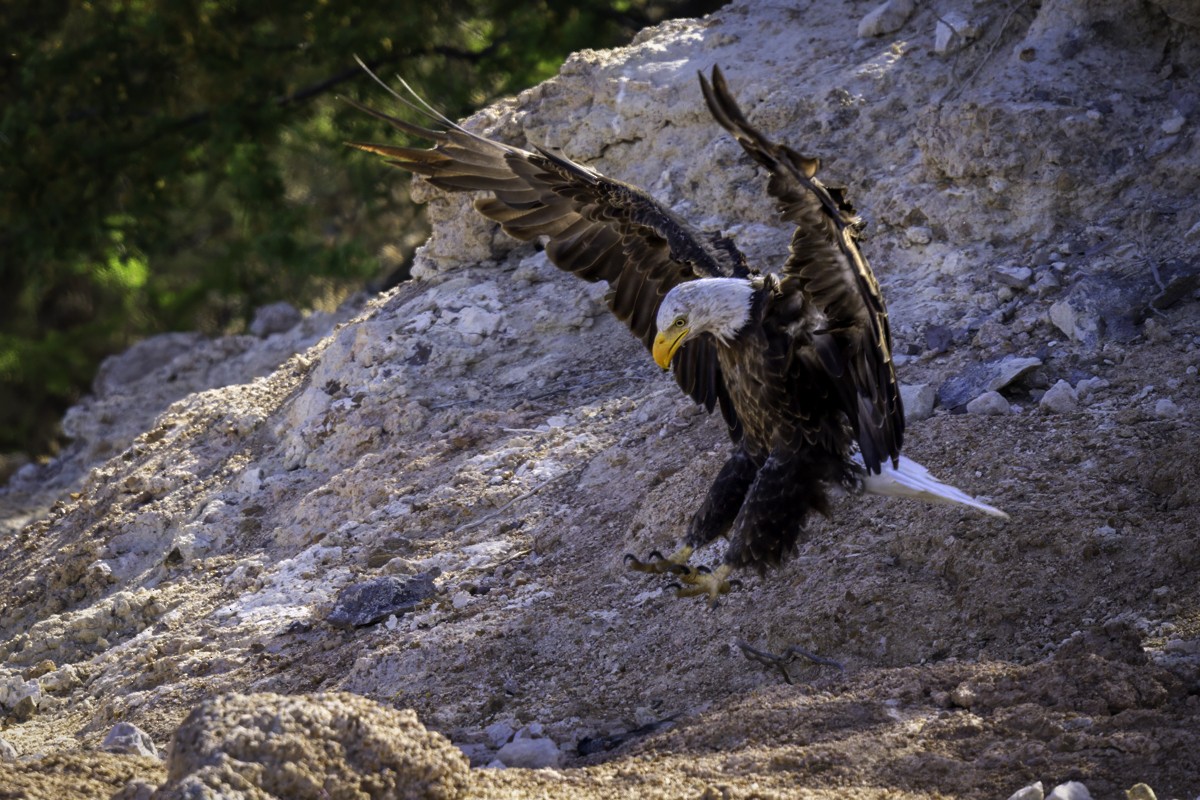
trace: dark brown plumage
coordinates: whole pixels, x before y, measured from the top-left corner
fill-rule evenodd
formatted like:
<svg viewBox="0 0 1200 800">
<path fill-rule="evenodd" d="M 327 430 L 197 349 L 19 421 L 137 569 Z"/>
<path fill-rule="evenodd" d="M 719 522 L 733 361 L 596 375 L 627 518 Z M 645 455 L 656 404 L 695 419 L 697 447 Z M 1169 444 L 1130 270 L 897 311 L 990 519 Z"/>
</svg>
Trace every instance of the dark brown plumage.
<svg viewBox="0 0 1200 800">
<path fill-rule="evenodd" d="M 406 134 L 435 142 L 431 149 L 353 142 L 448 191 L 481 191 L 475 208 L 523 241 L 542 239 L 551 263 L 586 280 L 608 282 L 608 307 L 665 364 L 669 361 L 681 389 L 710 410 L 720 406 L 736 447 L 691 524 L 681 554 L 639 566 L 696 578 L 685 562 L 692 549 L 725 534 L 731 539 L 720 581 L 731 567 L 777 565 L 795 546 L 809 511 L 828 512 L 827 485 L 860 486 L 862 479 L 898 462 L 904 427 L 885 305 L 877 282 L 857 245 L 859 220 L 840 192 L 817 181 L 818 160 L 768 140 L 748 123 L 732 97 L 720 70 L 714 67 L 711 82 L 700 76 L 701 89 L 712 115 L 770 175 L 766 189 L 776 199 L 782 220 L 795 225 L 789 257 L 777 274 L 751 270 L 729 240 L 698 233 L 644 192 L 540 147 L 529 150 L 495 142 L 465 130 L 444 117 L 397 96 L 410 107 L 433 117 L 447 129 L 434 131 L 349 102 Z M 742 309 L 732 298 L 735 294 L 749 298 Z"/>
</svg>

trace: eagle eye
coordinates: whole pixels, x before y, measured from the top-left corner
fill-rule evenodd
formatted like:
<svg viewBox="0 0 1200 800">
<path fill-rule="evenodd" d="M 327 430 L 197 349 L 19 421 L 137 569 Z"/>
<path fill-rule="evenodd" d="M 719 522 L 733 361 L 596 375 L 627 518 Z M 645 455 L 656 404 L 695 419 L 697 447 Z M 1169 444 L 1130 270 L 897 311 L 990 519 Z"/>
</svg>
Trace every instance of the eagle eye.
<svg viewBox="0 0 1200 800">
<path fill-rule="evenodd" d="M 686 324 L 686 320 L 682 317 L 677 317 L 673 325 L 678 328 L 683 328 Z"/>
</svg>

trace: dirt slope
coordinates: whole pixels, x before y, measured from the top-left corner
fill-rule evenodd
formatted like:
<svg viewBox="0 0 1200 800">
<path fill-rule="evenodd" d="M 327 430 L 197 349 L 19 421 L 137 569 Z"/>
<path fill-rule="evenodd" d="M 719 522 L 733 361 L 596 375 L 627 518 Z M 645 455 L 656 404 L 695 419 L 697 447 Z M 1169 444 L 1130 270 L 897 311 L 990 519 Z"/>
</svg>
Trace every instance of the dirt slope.
<svg viewBox="0 0 1200 800">
<path fill-rule="evenodd" d="M 904 451 L 943 478 L 1006 509 L 1011 522 L 900 501 L 845 497 L 784 569 L 745 583 L 714 612 L 623 566 L 622 554 L 672 546 L 729 447 L 720 424 L 693 407 L 604 308 L 601 287 L 584 286 L 486 226 L 460 199 L 429 195 L 435 230 L 410 284 L 371 300 L 353 320 L 318 319 L 264 340 L 173 341 L 73 414 L 81 444 L 52 466 L 24 469 L 0 496 L 0 734 L 20 760 L 0 763 L 0 797 L 103 797 L 141 775 L 145 794 L 166 779 L 151 759 L 94 754 L 115 721 L 136 723 L 165 751 L 190 709 L 218 693 L 349 691 L 416 714 L 471 757 L 470 797 L 1005 797 L 1027 785 L 1080 781 L 1099 799 L 1145 782 L 1162 798 L 1200 795 L 1200 488 L 1196 459 L 1200 353 L 1200 144 L 1199 31 L 1185 4 L 1057 0 L 1009 5 L 950 0 L 904 16 L 894 31 L 857 35 L 873 4 L 735 3 L 706 20 L 666 23 L 622 50 L 574 55 L 557 78 L 483 113 L 471 123 L 513 141 L 555 146 L 611 175 L 640 184 L 697 224 L 729 230 L 754 259 L 773 264 L 787 247 L 759 175 L 704 111 L 694 73 L 719 62 L 754 123 L 823 160 L 828 182 L 845 184 L 870 223 L 865 248 L 887 292 L 903 382 L 940 403 L 912 423 Z M 345 587 L 385 577 L 400 585 L 431 575 L 435 593 L 371 626 L 343 628 L 327 621 Z M 737 641 L 775 652 L 797 645 L 843 662 L 846 672 L 794 661 L 790 676 L 746 658 Z M 983 404 L 973 403 L 1016 358 L 1038 360 Z M 959 50 L 936 52 L 938 18 L 973 38 Z"/>
</svg>

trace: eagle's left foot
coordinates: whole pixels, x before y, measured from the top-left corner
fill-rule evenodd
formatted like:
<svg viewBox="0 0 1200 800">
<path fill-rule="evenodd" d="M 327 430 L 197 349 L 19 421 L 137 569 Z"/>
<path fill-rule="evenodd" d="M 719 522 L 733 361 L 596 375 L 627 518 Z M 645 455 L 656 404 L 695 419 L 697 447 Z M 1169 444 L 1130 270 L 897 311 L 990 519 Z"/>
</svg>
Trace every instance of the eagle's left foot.
<svg viewBox="0 0 1200 800">
<path fill-rule="evenodd" d="M 718 606 L 720 596 L 731 591 L 734 585 L 740 585 L 739 581 L 731 581 L 727 578 L 732 570 L 729 564 L 722 564 L 715 570 L 709 570 L 705 568 L 697 568 L 679 576 L 679 580 L 688 586 L 678 588 L 677 597 L 683 598 L 703 595 L 707 595 L 709 608 L 714 609 Z"/>
<path fill-rule="evenodd" d="M 686 575 L 695 571 L 688 563 L 694 548 L 688 545 L 684 545 L 669 557 L 665 557 L 657 551 L 650 552 L 647 561 L 643 561 L 632 554 L 626 554 L 624 558 L 629 568 L 639 571 L 655 574 L 671 573 L 681 575 Z"/>
</svg>

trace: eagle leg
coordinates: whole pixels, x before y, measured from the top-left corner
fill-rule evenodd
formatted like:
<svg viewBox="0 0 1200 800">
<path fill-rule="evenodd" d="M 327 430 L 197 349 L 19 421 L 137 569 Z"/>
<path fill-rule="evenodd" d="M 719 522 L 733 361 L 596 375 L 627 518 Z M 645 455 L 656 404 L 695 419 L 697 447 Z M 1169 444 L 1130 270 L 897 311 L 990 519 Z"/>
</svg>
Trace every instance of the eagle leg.
<svg viewBox="0 0 1200 800">
<path fill-rule="evenodd" d="M 804 530 L 805 521 L 812 511 L 828 515 L 828 496 L 824 485 L 839 480 L 843 471 L 842 458 L 815 450 L 807 453 L 771 455 L 758 471 L 733 524 L 724 563 L 736 569 L 753 567 L 762 572 L 769 567 L 779 566 L 793 551 Z"/>
<path fill-rule="evenodd" d="M 688 546 L 701 547 L 728 532 L 738 514 L 760 466 L 744 448 L 739 447 L 726 462 L 712 484 L 703 503 L 692 518 L 685 541 Z"/>
<path fill-rule="evenodd" d="M 684 597 L 708 595 L 710 607 L 715 607 L 719 596 L 728 592 L 739 582 L 728 580 L 729 567 L 719 567 L 716 572 L 690 566 L 688 562 L 696 549 L 727 533 L 737 516 L 747 492 L 754 481 L 760 464 L 740 446 L 727 461 L 712 484 L 702 505 L 692 518 L 684 544 L 669 557 L 653 551 L 645 562 L 630 553 L 624 557 L 630 569 L 655 574 L 674 574 L 687 587 L 678 587 L 677 596 Z"/>
</svg>

